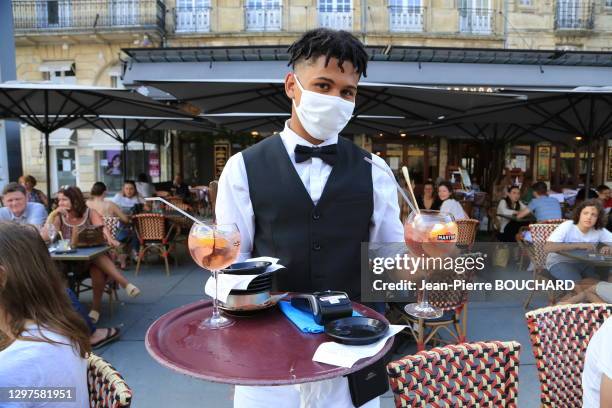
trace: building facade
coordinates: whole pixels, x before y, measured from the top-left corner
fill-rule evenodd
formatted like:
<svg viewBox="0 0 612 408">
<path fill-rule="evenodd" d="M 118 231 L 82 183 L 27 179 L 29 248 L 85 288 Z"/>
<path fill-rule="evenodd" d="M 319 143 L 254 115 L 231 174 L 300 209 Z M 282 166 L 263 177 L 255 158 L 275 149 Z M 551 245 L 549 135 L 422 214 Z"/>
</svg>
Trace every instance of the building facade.
<svg viewBox="0 0 612 408">
<path fill-rule="evenodd" d="M 121 87 L 122 48 L 198 47 L 282 46 L 288 45 L 307 29 L 322 26 L 351 31 L 369 46 L 402 46 L 501 49 L 612 51 L 612 0 L 369 0 L 56 0 L 12 0 L 16 47 L 17 79 L 29 81 L 47 80 L 61 83 Z M 94 130 L 61 130 L 52 135 L 52 191 L 65 184 L 76 184 L 87 190 L 95 180 L 105 180 L 114 190 L 122 179 L 145 171 L 156 181 L 168 179 L 173 173 L 183 172 L 188 181 L 196 184 L 205 183 L 215 177 L 214 153 L 227 144 L 232 154 L 258 139 L 245 136 L 208 135 L 165 133 L 151 135 L 146 142 L 130 144 L 128 175 L 112 173 L 120 146 Z M 487 149 L 474 143 L 437 136 L 380 137 L 373 135 L 355 135 L 355 141 L 385 158 L 419 171 L 418 181 L 448 176 L 448 166 L 462 166 L 478 178 L 487 167 Z M 550 146 L 549 174 L 546 180 L 564 186 L 575 186 L 586 169 L 586 149 L 577 141 L 576 146 L 558 147 L 543 142 L 511 147 L 507 153 L 507 165 L 523 169 L 532 179 L 536 179 L 540 146 Z M 44 185 L 44 149 L 41 134 L 28 126 L 21 130 L 23 172 L 37 177 Z M 604 143 L 595 149 L 596 165 L 594 183 L 609 182 L 610 148 Z"/>
</svg>

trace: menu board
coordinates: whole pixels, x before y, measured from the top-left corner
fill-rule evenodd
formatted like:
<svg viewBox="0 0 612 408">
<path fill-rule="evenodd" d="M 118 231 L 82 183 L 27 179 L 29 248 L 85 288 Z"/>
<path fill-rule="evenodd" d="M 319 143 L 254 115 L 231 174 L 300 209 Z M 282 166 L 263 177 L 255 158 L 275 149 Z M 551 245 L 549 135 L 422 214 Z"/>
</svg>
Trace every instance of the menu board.
<svg viewBox="0 0 612 408">
<path fill-rule="evenodd" d="M 220 141 L 214 143 L 214 176 L 215 180 L 218 180 L 226 163 L 230 156 L 230 143 L 226 141 Z"/>
</svg>

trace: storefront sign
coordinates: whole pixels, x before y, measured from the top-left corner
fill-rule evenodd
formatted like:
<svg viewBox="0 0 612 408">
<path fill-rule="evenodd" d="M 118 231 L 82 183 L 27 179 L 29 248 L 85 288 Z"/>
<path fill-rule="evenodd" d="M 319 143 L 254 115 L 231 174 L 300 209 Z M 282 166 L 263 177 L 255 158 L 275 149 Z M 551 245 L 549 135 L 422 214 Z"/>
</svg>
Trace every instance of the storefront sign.
<svg viewBox="0 0 612 408">
<path fill-rule="evenodd" d="M 225 165 L 230 156 L 230 143 L 226 141 L 222 141 L 214 143 L 214 174 L 215 180 L 218 180 Z"/>
<path fill-rule="evenodd" d="M 461 86 L 454 86 L 450 87 L 447 87 L 446 90 L 453 91 L 469 92 L 488 93 L 495 93 L 500 92 L 504 88 L 488 87 Z"/>
<path fill-rule="evenodd" d="M 551 146 L 537 146 L 537 181 L 546 181 L 550 180 L 551 150 Z"/>
<path fill-rule="evenodd" d="M 160 163 L 159 156 L 157 151 L 153 151 L 149 152 L 149 176 L 153 178 L 154 177 L 159 177 L 160 175 Z"/>
</svg>

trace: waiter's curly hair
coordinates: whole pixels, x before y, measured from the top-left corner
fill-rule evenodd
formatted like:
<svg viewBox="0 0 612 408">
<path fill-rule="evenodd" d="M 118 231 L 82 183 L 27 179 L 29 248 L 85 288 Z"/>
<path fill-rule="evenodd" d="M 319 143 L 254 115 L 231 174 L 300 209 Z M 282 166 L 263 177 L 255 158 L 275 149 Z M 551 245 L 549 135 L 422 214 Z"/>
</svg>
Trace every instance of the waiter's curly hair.
<svg viewBox="0 0 612 408">
<path fill-rule="evenodd" d="M 327 66 L 331 58 L 336 58 L 339 66 L 343 72 L 342 65 L 345 60 L 351 63 L 360 75 L 366 76 L 367 63 L 369 58 L 367 53 L 363 45 L 357 38 L 347 31 L 341 30 L 333 30 L 325 28 L 318 28 L 305 32 L 301 38 L 294 42 L 287 50 L 290 55 L 289 65 L 293 68 L 303 60 L 316 59 L 321 56 L 326 56 L 325 66 Z"/>
</svg>

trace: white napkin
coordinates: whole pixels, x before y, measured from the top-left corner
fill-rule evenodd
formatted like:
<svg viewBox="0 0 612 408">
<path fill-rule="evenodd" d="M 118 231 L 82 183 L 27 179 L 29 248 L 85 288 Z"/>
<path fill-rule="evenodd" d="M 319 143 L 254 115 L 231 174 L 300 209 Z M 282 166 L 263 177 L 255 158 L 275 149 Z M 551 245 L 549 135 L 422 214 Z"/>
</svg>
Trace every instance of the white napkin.
<svg viewBox="0 0 612 408">
<path fill-rule="evenodd" d="M 374 343 L 366 345 L 347 345 L 334 342 L 327 342 L 320 344 L 311 360 L 318 362 L 349 368 L 353 366 L 360 359 L 373 356 L 382 350 L 388 338 L 392 337 L 408 326 L 403 325 L 390 325 L 386 335 L 381 339 Z"/>
<path fill-rule="evenodd" d="M 218 275 L 218 290 L 217 299 L 225 303 L 232 289 L 245 290 L 253 279 L 260 275 L 241 275 L 225 274 L 223 273 Z M 270 257 L 259 257 L 245 260 L 244 262 L 249 262 L 264 261 L 273 263 L 266 270 L 265 272 L 273 272 L 284 267 L 278 263 L 279 259 Z M 207 281 L 205 285 L 205 293 L 211 297 L 215 297 L 215 281 L 212 275 Z"/>
</svg>

